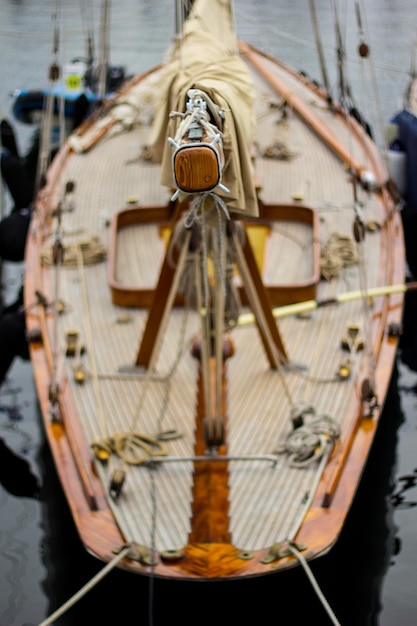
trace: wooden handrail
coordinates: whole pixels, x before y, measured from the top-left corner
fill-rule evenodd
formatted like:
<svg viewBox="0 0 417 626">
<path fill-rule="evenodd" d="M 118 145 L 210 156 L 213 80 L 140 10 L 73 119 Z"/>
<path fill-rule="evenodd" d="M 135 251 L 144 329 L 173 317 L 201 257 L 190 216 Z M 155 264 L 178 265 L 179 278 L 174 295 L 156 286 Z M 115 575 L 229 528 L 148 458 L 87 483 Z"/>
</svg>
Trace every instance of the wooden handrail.
<svg viewBox="0 0 417 626">
<path fill-rule="evenodd" d="M 261 55 L 244 42 L 240 42 L 239 47 L 241 52 L 256 69 L 267 81 L 271 86 L 291 107 L 317 135 L 342 161 L 346 163 L 353 172 L 360 178 L 364 171 L 364 166 L 357 161 L 330 130 L 321 121 L 308 105 L 303 102 L 301 98 L 294 93 L 291 89 L 274 74 L 268 70 L 265 64 L 261 59 Z"/>
</svg>

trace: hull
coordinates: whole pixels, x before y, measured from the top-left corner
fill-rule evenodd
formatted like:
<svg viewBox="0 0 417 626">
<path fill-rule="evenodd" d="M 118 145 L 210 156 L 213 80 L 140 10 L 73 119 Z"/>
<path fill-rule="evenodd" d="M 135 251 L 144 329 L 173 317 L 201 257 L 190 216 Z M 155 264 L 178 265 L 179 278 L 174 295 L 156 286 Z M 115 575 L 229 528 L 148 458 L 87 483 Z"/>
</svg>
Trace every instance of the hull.
<svg viewBox="0 0 417 626">
<path fill-rule="evenodd" d="M 223 128 L 226 159 L 220 185 L 201 194 L 165 184 L 167 164 L 174 166 L 169 124 L 158 126 L 168 67 L 160 66 L 128 82 L 120 93 L 77 130 L 54 160 L 39 198 L 26 250 L 25 300 L 36 384 L 46 432 L 60 479 L 82 542 L 88 551 L 104 561 L 111 561 L 123 547 L 129 547 L 117 566 L 137 574 L 178 579 L 232 579 L 273 574 L 326 553 L 338 539 L 367 460 L 394 365 L 403 305 L 404 251 L 401 221 L 387 189 L 384 163 L 364 129 L 335 105 L 329 109 L 325 93 L 281 62 L 244 43 L 236 42 L 238 60 L 253 89 L 253 130 L 247 155 L 242 155 L 241 120 L 235 115 L 231 147 L 239 152 L 234 168 L 245 172 L 245 179 L 236 193 L 228 178 L 228 116 Z M 206 211 L 197 229 L 182 225 L 196 213 L 194 200 L 206 192 L 219 211 Z M 162 134 L 164 138 L 160 159 L 148 151 Z M 177 174 L 190 181 L 185 165 Z"/>
</svg>

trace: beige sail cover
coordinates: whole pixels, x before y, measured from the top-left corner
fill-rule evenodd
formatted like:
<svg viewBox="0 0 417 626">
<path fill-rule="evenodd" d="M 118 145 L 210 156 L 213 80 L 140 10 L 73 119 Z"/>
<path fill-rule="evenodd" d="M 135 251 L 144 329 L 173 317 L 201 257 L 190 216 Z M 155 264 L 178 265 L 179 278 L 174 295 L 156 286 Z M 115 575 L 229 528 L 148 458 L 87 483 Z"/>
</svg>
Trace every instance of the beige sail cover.
<svg viewBox="0 0 417 626">
<path fill-rule="evenodd" d="M 169 119 L 171 111 L 185 111 L 188 89 L 195 88 L 203 90 L 225 113 L 223 146 L 225 155 L 225 165 L 221 182 L 230 190 L 229 194 L 216 190 L 224 199 L 230 212 L 254 216 L 258 215 L 258 209 L 253 179 L 253 168 L 251 160 L 251 147 L 254 139 L 255 121 L 253 105 L 254 95 L 253 84 L 246 65 L 238 54 L 230 0 L 196 0 L 191 14 L 184 26 L 183 36 L 176 43 L 164 69 L 158 91 L 157 113 L 151 132 L 149 146 L 154 160 L 161 163 L 161 184 L 175 190 L 172 168 L 172 147 L 168 144 L 167 137 L 175 137 L 179 119 Z"/>
</svg>

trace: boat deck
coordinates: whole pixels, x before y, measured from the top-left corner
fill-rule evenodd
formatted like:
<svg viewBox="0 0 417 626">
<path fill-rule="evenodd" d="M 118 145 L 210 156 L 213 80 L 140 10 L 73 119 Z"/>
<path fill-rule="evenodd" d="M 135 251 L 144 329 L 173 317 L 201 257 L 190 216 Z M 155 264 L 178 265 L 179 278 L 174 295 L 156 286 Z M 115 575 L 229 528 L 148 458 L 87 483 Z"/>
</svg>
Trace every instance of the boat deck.
<svg viewBox="0 0 417 626">
<path fill-rule="evenodd" d="M 107 262 L 68 263 L 59 268 L 48 264 L 56 232 L 54 219 L 41 235 L 46 257 L 36 287 L 52 301 L 57 297 L 65 302 L 65 312 L 57 318 L 47 312 L 51 348 L 50 366 L 68 395 L 63 420 L 76 419 L 76 423 L 64 422 L 77 456 L 78 469 L 98 515 L 108 506 L 116 517 L 124 539 L 162 551 L 181 550 L 188 543 L 191 530 L 196 397 L 197 364 L 191 353 L 191 344 L 199 329 L 196 313 L 179 307 L 172 311 L 152 372 L 134 367 L 147 317 L 147 309 L 113 305 Z M 266 550 L 279 541 L 294 539 L 312 501 L 314 510 L 337 491 L 337 468 L 358 423 L 360 382 L 374 372 L 371 354 L 385 332 L 385 299 L 382 295 L 369 306 L 362 298 L 340 305 L 322 307 L 310 313 L 280 317 L 276 320 L 290 362 L 271 370 L 256 326 L 244 317 L 250 310 L 243 307 L 241 322 L 231 333 L 236 354 L 227 361 L 227 439 L 228 469 L 228 522 L 233 544 L 241 551 Z M 355 216 L 354 191 L 344 164 L 300 118 L 287 98 L 286 117 L 281 119 L 281 99 L 253 70 L 256 95 L 256 115 L 260 123 L 253 157 L 260 197 L 264 205 L 306 205 L 318 214 L 318 226 L 284 219 L 272 225 L 259 252 L 263 257 L 263 276 L 266 285 L 290 285 L 307 282 L 314 274 L 313 244 L 318 241 L 321 251 L 332 234 L 337 233 L 352 243 L 352 226 Z M 47 198 L 48 207 L 56 206 L 67 180 L 75 181 L 74 209 L 63 213 L 62 232 L 64 247 L 97 238 L 108 251 L 111 234 L 109 223 L 115 213 L 130 206 L 167 206 L 172 192 L 159 185 L 159 166 L 142 158 L 149 134 L 146 106 L 140 123 L 125 127 L 117 122 L 86 152 L 68 154 L 60 184 Z M 330 280 L 320 280 L 317 285 L 317 300 L 329 299 L 345 292 L 393 282 L 396 278 L 388 245 L 388 229 L 380 195 L 357 186 L 357 206 L 365 220 L 382 226 L 367 234 L 363 246 L 352 245 L 354 260 Z M 145 288 L 155 286 L 165 249 L 165 234 L 158 224 L 134 224 L 117 232 L 115 275 L 120 286 Z M 317 417 L 328 416 L 341 430 L 330 464 L 327 457 L 304 467 L 291 467 L 288 453 L 278 451 L 292 430 L 291 408 L 299 402 L 311 404 Z M 171 461 L 152 466 L 123 464 L 114 455 L 106 465 L 93 458 L 82 442 L 106 439 L 130 431 L 153 437 L 165 432 L 178 434 L 164 442 Z M 366 167 L 371 167 L 363 145 L 355 141 L 340 116 L 329 111 L 307 86 L 271 61 L 266 63 L 271 71 L 327 125 L 352 157 Z M 101 492 L 97 476 L 108 486 L 111 472 L 120 465 L 126 472 L 125 485 L 116 501 Z M 347 352 L 341 346 L 349 323 L 356 322 L 366 348 Z M 150 107 L 156 84 L 152 75 L 136 86 L 136 99 Z M 83 349 L 81 355 L 65 356 L 67 330 L 77 328 Z M 74 368 L 81 362 L 87 377 L 82 385 L 74 380 Z M 340 366 L 349 359 L 351 376 L 343 381 L 338 375 Z M 284 149 L 284 158 L 274 158 L 273 148 Z M 29 316 L 29 323 L 37 324 L 36 308 Z M 363 253 L 364 265 L 357 262 Z"/>
</svg>

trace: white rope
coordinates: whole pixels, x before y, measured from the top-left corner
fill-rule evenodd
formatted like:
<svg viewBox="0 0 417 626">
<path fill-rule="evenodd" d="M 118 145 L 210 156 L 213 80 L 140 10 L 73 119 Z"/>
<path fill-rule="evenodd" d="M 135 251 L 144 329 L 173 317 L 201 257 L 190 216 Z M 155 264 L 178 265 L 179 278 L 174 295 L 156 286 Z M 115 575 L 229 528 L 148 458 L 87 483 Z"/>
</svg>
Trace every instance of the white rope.
<svg viewBox="0 0 417 626">
<path fill-rule="evenodd" d="M 226 263 L 225 248 L 223 244 L 223 226 L 221 216 L 218 209 L 219 223 L 218 241 L 219 247 L 218 251 L 216 248 L 216 240 L 213 241 L 213 248 L 215 256 L 215 291 L 214 295 L 215 307 L 215 348 L 216 378 L 215 383 L 216 397 L 215 416 L 220 418 L 222 400 L 221 396 L 222 386 L 223 339 L 224 335 L 225 297 L 226 285 L 224 268 Z"/>
<path fill-rule="evenodd" d="M 122 549 L 120 553 L 113 558 L 107 565 L 66 602 L 45 620 L 37 626 L 48 626 L 65 613 L 69 609 L 73 606 L 85 595 L 99 583 L 122 559 L 126 556 L 130 549 L 130 545 L 127 545 Z"/>
<path fill-rule="evenodd" d="M 298 551 L 293 542 L 288 542 L 288 548 L 297 559 L 304 570 L 314 590 L 328 615 L 330 619 L 335 626 L 341 626 L 341 624 L 338 620 L 325 597 L 320 588 L 306 560 L 302 554 Z"/>
<path fill-rule="evenodd" d="M 212 124 L 207 120 L 208 114 L 206 110 L 200 109 L 195 104 L 193 108 L 190 112 L 184 113 L 174 112 L 170 114 L 170 118 L 178 117 L 182 117 L 182 120 L 179 125 L 174 139 L 177 144 L 181 141 L 184 136 L 188 131 L 191 125 L 195 122 L 205 129 L 209 136 L 213 138 L 217 135 L 223 136 L 223 135 L 218 127 Z M 196 92 L 201 93 L 202 98 L 205 97 L 205 93 L 196 91 Z"/>
</svg>

